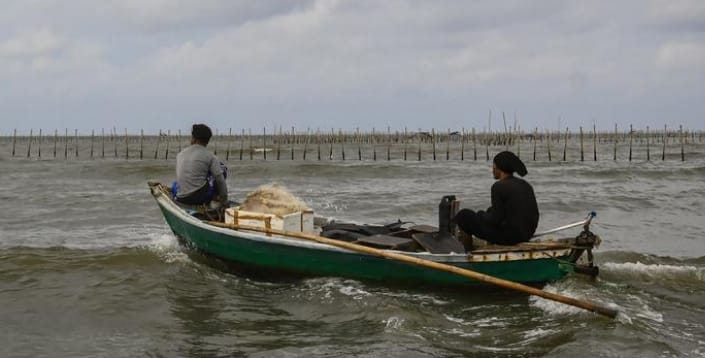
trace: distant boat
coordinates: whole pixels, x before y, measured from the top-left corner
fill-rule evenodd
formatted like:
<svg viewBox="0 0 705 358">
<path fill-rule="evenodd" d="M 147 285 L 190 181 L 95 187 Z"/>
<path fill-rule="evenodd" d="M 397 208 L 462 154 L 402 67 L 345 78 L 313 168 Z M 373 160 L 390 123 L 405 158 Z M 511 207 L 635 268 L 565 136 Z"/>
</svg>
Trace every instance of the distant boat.
<svg viewBox="0 0 705 358">
<path fill-rule="evenodd" d="M 317 234 L 255 228 L 248 230 L 243 227 L 209 219 L 207 213 L 182 206 L 173 201 L 169 188 L 157 182 L 150 182 L 149 187 L 167 223 L 180 242 L 187 247 L 220 259 L 243 266 L 274 271 L 317 276 L 333 276 L 375 281 L 421 285 L 466 286 L 483 284 L 483 282 L 456 274 L 310 240 L 319 237 Z M 553 240 L 533 241 L 512 246 L 489 245 L 469 250 L 459 249 L 445 253 L 436 253 L 443 244 L 433 247 L 436 237 L 432 227 L 395 225 L 386 233 L 357 234 L 354 244 L 375 248 L 379 251 L 402 254 L 406 256 L 472 270 L 476 272 L 519 283 L 538 284 L 559 280 L 574 272 L 585 273 L 595 276 L 598 271 L 592 262 L 592 249 L 601 240 L 589 231 L 590 219 L 567 226 L 552 231 L 583 225 L 582 233 L 574 237 Z M 328 219 L 317 217 L 314 221 L 314 232 L 318 233 L 336 223 Z M 326 242 L 335 242 L 330 238 L 320 238 Z M 350 237 L 339 240 L 350 241 Z"/>
</svg>

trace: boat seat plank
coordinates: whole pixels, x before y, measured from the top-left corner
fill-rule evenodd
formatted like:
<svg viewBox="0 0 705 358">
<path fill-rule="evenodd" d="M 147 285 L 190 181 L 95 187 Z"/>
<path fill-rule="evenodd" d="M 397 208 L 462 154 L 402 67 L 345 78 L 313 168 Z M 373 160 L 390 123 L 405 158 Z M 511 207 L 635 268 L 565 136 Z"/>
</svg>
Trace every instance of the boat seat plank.
<svg viewBox="0 0 705 358">
<path fill-rule="evenodd" d="M 354 241 L 354 243 L 373 247 L 377 248 L 398 250 L 407 251 L 414 251 L 416 247 L 416 243 L 411 239 L 381 234 L 376 235 L 368 236 L 361 237 Z"/>
<path fill-rule="evenodd" d="M 423 248 L 430 253 L 435 254 L 447 254 L 452 252 L 459 253 L 465 253 L 466 251 L 464 246 L 459 240 L 452 236 L 447 234 L 445 235 L 440 235 L 437 233 L 417 233 L 412 235 L 412 238 Z"/>
</svg>

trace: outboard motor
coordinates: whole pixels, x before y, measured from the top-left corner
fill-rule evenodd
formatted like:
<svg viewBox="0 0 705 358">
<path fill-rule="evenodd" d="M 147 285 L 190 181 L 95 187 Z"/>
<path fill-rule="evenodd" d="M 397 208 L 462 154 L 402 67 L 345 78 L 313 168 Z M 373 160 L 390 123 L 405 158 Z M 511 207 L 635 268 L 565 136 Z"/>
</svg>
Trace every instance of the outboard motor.
<svg viewBox="0 0 705 358">
<path fill-rule="evenodd" d="M 455 229 L 455 223 L 451 222 L 454 216 L 457 209 L 456 198 L 454 195 L 448 195 L 443 197 L 439 205 L 439 234 L 443 236 L 453 236 Z"/>
</svg>

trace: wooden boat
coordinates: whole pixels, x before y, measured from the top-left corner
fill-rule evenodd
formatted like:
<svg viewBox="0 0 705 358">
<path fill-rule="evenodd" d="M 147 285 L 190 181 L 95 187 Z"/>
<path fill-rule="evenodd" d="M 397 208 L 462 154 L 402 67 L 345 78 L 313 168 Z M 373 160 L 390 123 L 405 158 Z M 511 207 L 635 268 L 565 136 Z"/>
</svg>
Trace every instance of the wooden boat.
<svg viewBox="0 0 705 358">
<path fill-rule="evenodd" d="M 167 223 L 173 232 L 185 246 L 232 263 L 248 267 L 314 276 L 333 276 L 418 285 L 446 285 L 455 286 L 477 285 L 483 282 L 456 274 L 332 245 L 337 240 L 320 238 L 326 243 L 314 241 L 318 235 L 246 227 L 228 224 L 208 218 L 205 212 L 182 206 L 174 201 L 168 187 L 157 182 L 150 182 L 149 187 Z M 352 245 L 372 247 L 380 251 L 402 254 L 411 257 L 466 269 L 510 281 L 531 284 L 540 284 L 560 279 L 573 272 L 597 274 L 597 267 L 592 264 L 592 250 L 601 240 L 589 231 L 590 218 L 564 227 L 584 226 L 578 236 L 553 240 L 533 241 L 513 246 L 502 246 L 490 245 L 444 253 L 434 253 L 420 245 L 398 245 L 394 238 L 401 242 L 408 242 L 409 238 L 432 234 L 429 226 L 400 227 L 396 231 L 383 235 L 361 236 Z M 316 233 L 332 222 L 324 218 L 315 218 Z M 374 241 L 381 238 L 388 240 L 384 242 Z M 563 228 L 558 228 L 548 232 L 558 231 Z M 385 243 L 392 248 L 384 248 Z"/>
</svg>

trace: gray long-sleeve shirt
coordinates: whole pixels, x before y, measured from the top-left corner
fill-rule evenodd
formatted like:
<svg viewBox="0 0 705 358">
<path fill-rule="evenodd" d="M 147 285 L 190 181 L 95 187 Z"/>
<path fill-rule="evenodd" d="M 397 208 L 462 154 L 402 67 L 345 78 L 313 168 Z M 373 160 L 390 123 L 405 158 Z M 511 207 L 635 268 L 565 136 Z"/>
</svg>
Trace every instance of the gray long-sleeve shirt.
<svg viewBox="0 0 705 358">
<path fill-rule="evenodd" d="M 228 200 L 228 194 L 227 185 L 219 161 L 216 156 L 206 149 L 203 145 L 198 144 L 194 144 L 185 148 L 177 155 L 176 162 L 176 180 L 179 185 L 179 190 L 176 197 L 184 198 L 202 188 L 207 182 L 207 176 L 210 172 L 215 180 L 217 193 L 221 203 L 225 204 Z"/>
</svg>

